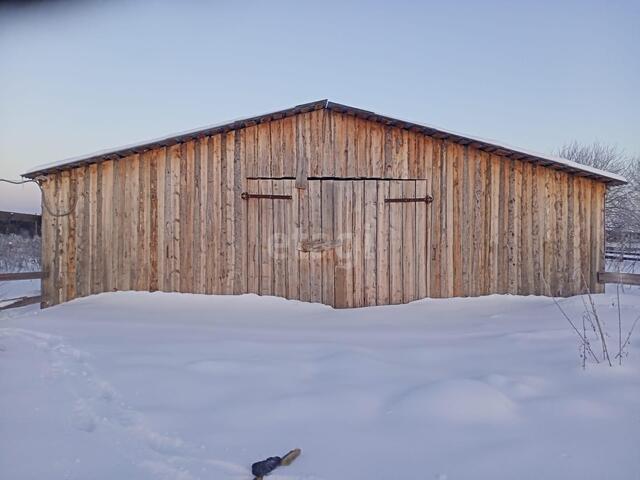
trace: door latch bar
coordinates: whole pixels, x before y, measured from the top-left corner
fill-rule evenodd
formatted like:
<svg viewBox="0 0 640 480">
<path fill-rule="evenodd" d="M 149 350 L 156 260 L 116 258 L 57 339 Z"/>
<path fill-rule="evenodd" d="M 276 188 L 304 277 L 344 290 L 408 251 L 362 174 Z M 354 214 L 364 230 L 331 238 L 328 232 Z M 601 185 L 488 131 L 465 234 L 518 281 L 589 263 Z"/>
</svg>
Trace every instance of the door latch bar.
<svg viewBox="0 0 640 480">
<path fill-rule="evenodd" d="M 430 196 L 428 195 L 424 197 L 410 198 L 387 198 L 385 199 L 385 203 L 403 203 L 420 202 L 431 203 L 434 199 Z"/>
<path fill-rule="evenodd" d="M 292 195 L 287 195 L 265 194 L 252 194 L 247 192 L 243 192 L 241 195 L 242 200 L 246 200 L 251 198 L 262 199 L 280 199 L 284 200 L 288 199 L 292 199 Z"/>
</svg>

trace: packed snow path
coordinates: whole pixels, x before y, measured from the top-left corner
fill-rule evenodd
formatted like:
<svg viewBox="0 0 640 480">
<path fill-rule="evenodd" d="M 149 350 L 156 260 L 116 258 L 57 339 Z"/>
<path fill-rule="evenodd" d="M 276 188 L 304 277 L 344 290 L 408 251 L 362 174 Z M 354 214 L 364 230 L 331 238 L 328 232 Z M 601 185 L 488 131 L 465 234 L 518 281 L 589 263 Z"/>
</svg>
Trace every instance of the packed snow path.
<svg viewBox="0 0 640 480">
<path fill-rule="evenodd" d="M 0 313 L 0 477 L 10 479 L 250 479 L 250 463 L 300 446 L 304 453 L 292 466 L 277 470 L 269 479 L 351 479 L 640 479 L 640 350 L 633 343 L 624 367 L 588 364 L 586 372 L 581 369 L 577 339 L 550 298 L 499 296 L 470 299 L 426 300 L 407 305 L 348 310 L 249 295 L 230 297 L 128 292 L 92 296 L 43 311 L 32 307 Z M 595 296 L 600 313 L 611 333 L 617 332 L 615 294 Z M 626 327 L 640 312 L 640 295 L 631 290 L 621 297 Z M 561 300 L 563 307 L 578 321 L 584 306 L 578 297 Z"/>
</svg>

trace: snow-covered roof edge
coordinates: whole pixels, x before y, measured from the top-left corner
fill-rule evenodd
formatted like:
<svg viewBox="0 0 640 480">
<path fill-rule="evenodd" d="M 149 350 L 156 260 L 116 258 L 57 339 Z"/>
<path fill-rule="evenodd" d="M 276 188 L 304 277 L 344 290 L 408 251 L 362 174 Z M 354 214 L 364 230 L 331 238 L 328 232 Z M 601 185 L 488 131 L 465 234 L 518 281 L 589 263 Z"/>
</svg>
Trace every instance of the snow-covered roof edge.
<svg viewBox="0 0 640 480">
<path fill-rule="evenodd" d="M 38 166 L 24 173 L 23 177 L 32 178 L 86 164 L 95 163 L 104 160 L 123 157 L 155 148 L 177 144 L 197 138 L 242 128 L 251 125 L 324 108 L 349 114 L 388 125 L 419 131 L 427 135 L 448 140 L 465 145 L 471 145 L 481 150 L 520 160 L 538 163 L 548 167 L 595 179 L 613 185 L 620 185 L 628 182 L 623 176 L 578 163 L 552 155 L 543 154 L 513 146 L 497 141 L 463 134 L 431 125 L 395 118 L 325 100 L 320 100 L 281 110 L 225 122 L 166 136 L 160 138 L 96 152 Z"/>
</svg>

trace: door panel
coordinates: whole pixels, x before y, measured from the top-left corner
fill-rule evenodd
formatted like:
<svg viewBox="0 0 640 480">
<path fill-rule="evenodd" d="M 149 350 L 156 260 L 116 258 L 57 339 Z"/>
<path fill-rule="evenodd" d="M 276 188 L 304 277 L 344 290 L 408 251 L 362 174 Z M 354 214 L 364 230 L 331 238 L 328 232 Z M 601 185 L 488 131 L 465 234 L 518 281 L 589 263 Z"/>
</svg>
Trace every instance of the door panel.
<svg viewBox="0 0 640 480">
<path fill-rule="evenodd" d="M 284 196 L 289 198 L 248 198 L 247 219 L 248 284 L 250 292 L 328 304 L 339 308 L 409 302 L 426 296 L 428 289 L 427 227 L 429 203 L 413 200 L 427 196 L 426 180 L 340 180 L 334 179 L 310 180 L 306 190 L 295 189 L 294 180 L 248 180 L 249 193 Z"/>
</svg>

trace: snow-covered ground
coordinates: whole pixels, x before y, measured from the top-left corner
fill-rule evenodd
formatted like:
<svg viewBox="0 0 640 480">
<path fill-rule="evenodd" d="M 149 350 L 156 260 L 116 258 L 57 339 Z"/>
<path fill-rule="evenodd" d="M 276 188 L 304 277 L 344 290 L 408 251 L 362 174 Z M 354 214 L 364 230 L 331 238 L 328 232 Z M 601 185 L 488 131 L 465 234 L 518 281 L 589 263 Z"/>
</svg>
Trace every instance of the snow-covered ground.
<svg viewBox="0 0 640 480">
<path fill-rule="evenodd" d="M 347 310 L 250 295 L 231 297 L 129 292 L 97 295 L 41 311 L 34 306 L 0 312 L 0 478 L 12 479 L 250 479 L 250 463 L 300 446 L 303 455 L 290 466 L 277 469 L 272 479 L 441 479 L 640 479 L 640 349 L 633 343 L 623 367 L 590 364 L 582 371 L 577 339 L 550 298 L 498 296 L 470 299 L 424 300 L 408 305 Z M 612 351 L 617 343 L 615 292 L 594 297 L 611 336 Z M 639 289 L 626 289 L 621 300 L 625 331 L 640 312 Z M 560 300 L 564 309 L 579 322 L 584 308 L 580 297 Z"/>
</svg>

